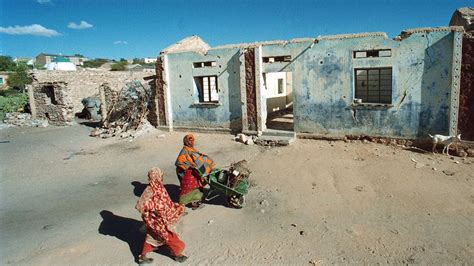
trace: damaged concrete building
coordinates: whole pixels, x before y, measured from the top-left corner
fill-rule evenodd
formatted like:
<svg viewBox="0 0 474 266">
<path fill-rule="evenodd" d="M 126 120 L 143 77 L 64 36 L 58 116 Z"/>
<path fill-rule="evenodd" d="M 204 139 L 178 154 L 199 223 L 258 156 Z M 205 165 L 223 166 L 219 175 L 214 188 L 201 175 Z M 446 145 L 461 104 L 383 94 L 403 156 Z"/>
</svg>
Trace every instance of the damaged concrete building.
<svg viewBox="0 0 474 266">
<path fill-rule="evenodd" d="M 105 103 L 104 94 L 100 91 L 113 91 L 118 92 L 128 83 L 136 80 L 140 80 L 146 85 L 147 83 L 143 79 L 151 74 L 142 72 L 119 72 L 101 71 L 83 70 L 85 71 L 69 72 L 41 71 L 34 71 L 31 76 L 33 80 L 32 84 L 27 86 L 29 94 L 29 103 L 33 119 L 43 119 L 48 120 L 50 124 L 59 126 L 70 125 L 73 123 L 75 115 L 81 112 L 84 107 L 82 103 L 83 98 L 92 97 L 99 99 Z M 107 108 L 104 104 L 103 108 Z"/>
<path fill-rule="evenodd" d="M 439 27 L 406 30 L 394 39 L 390 39 L 382 32 L 336 35 L 280 41 L 274 41 L 211 47 L 197 36 L 191 36 L 163 50 L 156 64 L 157 124 L 166 129 L 231 131 L 258 134 L 284 130 L 300 136 L 328 136 L 363 135 L 414 139 L 433 134 L 452 135 L 458 133 L 460 83 L 463 33 L 463 27 Z"/>
<path fill-rule="evenodd" d="M 458 124 L 458 130 L 462 133 L 463 139 L 474 140 L 474 127 L 472 126 L 474 123 L 474 8 L 464 7 L 455 11 L 450 22 L 450 26 L 462 26 L 465 30 L 465 34 L 463 35 L 462 48 L 461 80 L 460 85 L 459 119 Z"/>
</svg>

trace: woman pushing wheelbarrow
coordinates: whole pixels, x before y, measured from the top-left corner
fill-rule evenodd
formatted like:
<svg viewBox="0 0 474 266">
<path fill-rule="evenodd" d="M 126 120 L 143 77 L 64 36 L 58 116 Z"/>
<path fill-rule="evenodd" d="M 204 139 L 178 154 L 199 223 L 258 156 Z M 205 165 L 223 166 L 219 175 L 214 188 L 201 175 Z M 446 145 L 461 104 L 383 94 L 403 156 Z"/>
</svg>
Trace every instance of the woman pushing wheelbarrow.
<svg viewBox="0 0 474 266">
<path fill-rule="evenodd" d="M 204 185 L 204 181 L 199 172 L 195 169 L 202 169 L 204 174 L 205 173 L 209 174 L 216 166 L 212 159 L 198 151 L 195 147 L 195 137 L 191 134 L 187 134 L 183 140 L 183 146 L 175 162 L 177 175 L 180 182 L 181 189 L 179 203 L 183 205 L 190 205 L 194 209 L 201 207 L 203 195 L 202 189 Z"/>
<path fill-rule="evenodd" d="M 217 192 L 226 196 L 229 206 L 236 208 L 241 208 L 245 204 L 244 197 L 248 191 L 248 179 L 250 172 L 247 166 L 246 161 L 242 161 L 232 164 L 228 170 L 222 169 L 218 169 L 212 159 L 196 150 L 195 145 L 195 138 L 192 134 L 188 134 L 183 139 L 184 145 L 176 161 L 176 171 L 181 184 L 180 203 L 184 205 L 190 204 L 193 209 L 201 207 L 203 196 L 202 188 L 205 184 L 209 184 L 210 188 L 208 195 L 208 199 L 211 194 Z"/>
</svg>

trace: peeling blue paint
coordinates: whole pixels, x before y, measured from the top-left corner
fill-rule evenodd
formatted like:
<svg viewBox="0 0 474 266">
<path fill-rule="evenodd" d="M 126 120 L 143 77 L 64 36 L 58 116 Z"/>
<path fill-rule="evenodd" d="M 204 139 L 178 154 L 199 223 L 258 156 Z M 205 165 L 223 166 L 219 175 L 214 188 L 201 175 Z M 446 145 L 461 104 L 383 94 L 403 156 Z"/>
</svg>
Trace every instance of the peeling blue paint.
<svg viewBox="0 0 474 266">
<path fill-rule="evenodd" d="M 400 41 L 387 39 L 382 36 L 372 36 L 329 40 L 323 39 L 314 44 L 311 40 L 298 42 L 263 44 L 261 48 L 261 56 L 276 56 L 291 55 L 292 62 L 282 62 L 262 65 L 262 72 L 292 71 L 293 83 L 295 132 L 342 135 L 347 134 L 360 134 L 410 138 L 424 136 L 428 133 L 448 134 L 449 129 L 453 43 L 453 33 L 449 30 L 414 33 Z M 173 117 L 176 125 L 228 127 L 231 122 L 242 118 L 242 99 L 240 99 L 240 63 L 238 57 L 242 47 L 210 49 L 207 55 L 190 52 L 177 53 L 168 55 L 171 97 Z M 353 106 L 354 92 L 354 68 L 381 68 L 392 67 L 392 102 L 388 107 Z M 190 97 L 189 92 L 193 90 L 192 78 L 197 75 L 218 75 L 219 97 L 219 106 L 212 108 L 193 108 L 197 97 Z M 353 58 L 353 52 L 374 49 L 391 49 L 391 57 Z M 210 68 L 192 69 L 192 62 L 214 60 L 223 68 Z"/>
</svg>

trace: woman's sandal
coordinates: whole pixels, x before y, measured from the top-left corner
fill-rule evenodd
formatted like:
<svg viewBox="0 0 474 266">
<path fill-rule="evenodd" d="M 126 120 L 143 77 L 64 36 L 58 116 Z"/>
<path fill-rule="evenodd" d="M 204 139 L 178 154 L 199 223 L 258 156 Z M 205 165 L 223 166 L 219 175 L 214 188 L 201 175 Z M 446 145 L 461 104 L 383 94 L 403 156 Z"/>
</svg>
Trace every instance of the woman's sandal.
<svg viewBox="0 0 474 266">
<path fill-rule="evenodd" d="M 191 209 L 194 210 L 200 209 L 204 207 L 205 205 L 202 204 L 202 202 L 195 202 L 197 203 L 192 203 L 191 205 Z"/>
<path fill-rule="evenodd" d="M 139 256 L 138 261 L 139 264 L 147 264 L 153 262 L 153 258 L 151 258 L 144 256 Z"/>
<path fill-rule="evenodd" d="M 174 260 L 181 263 L 182 262 L 186 261 L 188 257 L 184 255 L 180 255 L 173 257 Z"/>
</svg>

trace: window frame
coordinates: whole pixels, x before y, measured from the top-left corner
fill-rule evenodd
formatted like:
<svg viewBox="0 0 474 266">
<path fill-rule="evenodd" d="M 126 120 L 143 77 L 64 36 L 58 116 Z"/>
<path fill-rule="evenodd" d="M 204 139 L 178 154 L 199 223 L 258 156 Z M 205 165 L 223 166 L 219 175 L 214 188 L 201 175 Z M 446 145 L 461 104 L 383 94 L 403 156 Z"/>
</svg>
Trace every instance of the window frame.
<svg viewBox="0 0 474 266">
<path fill-rule="evenodd" d="M 284 85 L 285 79 L 281 78 L 277 78 L 277 91 L 278 95 L 282 95 L 285 94 L 285 90 Z M 281 88 L 281 92 L 280 91 Z M 280 86 L 281 84 L 281 87 Z"/>
<path fill-rule="evenodd" d="M 198 94 L 198 98 L 199 104 L 215 104 L 219 103 L 219 97 L 218 76 L 216 75 L 209 75 L 207 76 L 194 76 L 193 79 L 194 84 L 196 87 Z M 215 94 L 215 95 L 212 92 L 212 87 L 211 78 L 214 78 Z M 207 83 L 204 82 L 204 79 L 207 79 Z M 207 86 L 205 89 L 205 84 L 207 84 Z M 207 93 L 207 97 L 205 97 L 206 95 L 205 94 Z M 216 96 L 216 98 L 212 97 Z M 205 99 L 207 98 L 208 100 Z"/>
<path fill-rule="evenodd" d="M 354 68 L 354 102 L 360 104 L 392 104 L 393 88 L 393 67 L 389 66 L 390 67 L 385 66 L 383 67 L 366 67 Z M 370 79 L 369 71 L 378 71 L 377 79 Z M 360 80 L 357 71 L 366 71 L 365 80 Z M 365 87 L 364 94 L 360 92 L 359 86 Z M 382 70 L 390 70 L 390 74 L 382 74 Z M 389 93 L 387 94 L 388 90 L 386 90 L 381 88 L 389 85 Z M 383 79 L 380 77 L 390 75 L 390 79 Z M 369 89 L 370 86 L 377 86 L 377 90 Z M 367 85 L 359 85 L 359 81 L 365 82 Z M 373 97 L 378 97 L 378 100 L 368 100 Z M 355 101 L 360 98 L 363 101 L 360 103 Z M 378 92 L 378 96 L 373 94 L 374 90 Z M 388 101 L 382 100 L 384 97 L 388 97 Z M 374 81 L 377 81 L 377 85 L 374 85 Z"/>
</svg>

